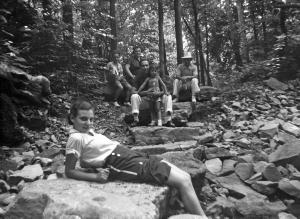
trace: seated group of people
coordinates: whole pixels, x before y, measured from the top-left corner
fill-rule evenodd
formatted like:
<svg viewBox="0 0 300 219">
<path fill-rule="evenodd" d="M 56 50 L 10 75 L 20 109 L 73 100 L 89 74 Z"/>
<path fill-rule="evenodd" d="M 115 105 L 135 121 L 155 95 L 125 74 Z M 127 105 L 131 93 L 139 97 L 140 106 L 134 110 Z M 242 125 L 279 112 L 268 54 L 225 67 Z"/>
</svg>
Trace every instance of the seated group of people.
<svg viewBox="0 0 300 219">
<path fill-rule="evenodd" d="M 192 57 L 189 53 L 181 59 L 183 63 L 178 65 L 177 69 L 173 77 L 174 80 L 173 85 L 173 101 L 172 100 L 172 96 L 168 91 L 165 84 L 159 76 L 159 69 L 157 65 L 142 57 L 141 49 L 139 47 L 135 47 L 133 53 L 128 61 L 125 65 L 125 73 L 120 62 L 120 55 L 116 50 L 113 54 L 112 61 L 107 64 L 109 71 L 107 78 L 108 82 L 115 87 L 114 100 L 114 105 L 119 107 L 118 99 L 123 92 L 125 92 L 125 100 L 124 105 L 132 106 L 132 112 L 134 119 L 133 126 L 137 125 L 139 121 L 139 108 L 143 101 L 147 101 L 149 103 L 151 115 L 151 126 L 156 126 L 154 125 L 162 126 L 161 103 L 164 107 L 165 119 L 165 126 L 173 127 L 172 118 L 172 102 L 178 102 L 180 89 L 190 89 L 192 94 L 192 102 L 196 102 L 196 93 L 200 91 L 198 83 L 196 66 L 191 63 Z"/>
</svg>

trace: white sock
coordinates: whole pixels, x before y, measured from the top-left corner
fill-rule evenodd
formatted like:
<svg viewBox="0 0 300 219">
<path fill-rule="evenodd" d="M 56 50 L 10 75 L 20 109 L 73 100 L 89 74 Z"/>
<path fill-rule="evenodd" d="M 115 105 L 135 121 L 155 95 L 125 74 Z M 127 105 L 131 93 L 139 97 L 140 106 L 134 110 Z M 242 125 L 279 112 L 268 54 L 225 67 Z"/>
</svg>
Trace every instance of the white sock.
<svg viewBox="0 0 300 219">
<path fill-rule="evenodd" d="M 158 126 L 162 126 L 162 120 L 160 120 L 162 119 L 158 120 Z"/>
</svg>

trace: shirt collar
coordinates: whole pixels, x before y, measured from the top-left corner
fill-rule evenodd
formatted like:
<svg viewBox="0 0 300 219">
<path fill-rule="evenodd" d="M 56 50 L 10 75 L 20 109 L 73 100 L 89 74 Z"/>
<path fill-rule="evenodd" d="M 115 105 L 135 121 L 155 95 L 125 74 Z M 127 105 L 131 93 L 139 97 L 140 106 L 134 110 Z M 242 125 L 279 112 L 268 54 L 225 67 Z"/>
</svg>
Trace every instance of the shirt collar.
<svg viewBox="0 0 300 219">
<path fill-rule="evenodd" d="M 82 133 L 77 130 L 73 128 L 72 127 L 69 131 L 69 134 L 80 133 Z M 89 134 L 93 136 L 95 135 L 95 132 L 91 129 L 90 129 L 87 134 Z"/>
</svg>

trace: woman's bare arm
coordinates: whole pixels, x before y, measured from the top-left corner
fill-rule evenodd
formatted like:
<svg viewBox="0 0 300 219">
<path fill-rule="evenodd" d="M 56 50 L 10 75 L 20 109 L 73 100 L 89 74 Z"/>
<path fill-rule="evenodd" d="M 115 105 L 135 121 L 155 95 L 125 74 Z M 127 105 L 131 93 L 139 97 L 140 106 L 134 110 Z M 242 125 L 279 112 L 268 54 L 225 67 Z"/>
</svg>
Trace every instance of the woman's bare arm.
<svg viewBox="0 0 300 219">
<path fill-rule="evenodd" d="M 147 84 L 149 80 L 149 78 L 146 78 L 142 85 L 140 86 L 137 92 L 139 93 L 140 92 L 144 89 Z"/>
<path fill-rule="evenodd" d="M 158 80 L 160 84 L 161 85 L 164 92 L 166 95 L 168 92 L 166 86 L 162 80 L 160 76 L 158 76 Z"/>
<path fill-rule="evenodd" d="M 134 77 L 130 70 L 130 65 L 128 64 L 125 65 L 125 70 L 127 75 L 132 78 L 134 78 Z"/>
<path fill-rule="evenodd" d="M 73 178 L 73 179 L 90 181 L 103 183 L 107 182 L 109 171 L 106 169 L 98 169 L 99 173 L 92 173 L 84 172 L 80 170 L 75 169 L 76 164 L 77 160 L 78 160 L 74 154 L 68 154 L 66 155 L 65 168 L 65 173 L 68 178 Z"/>
</svg>

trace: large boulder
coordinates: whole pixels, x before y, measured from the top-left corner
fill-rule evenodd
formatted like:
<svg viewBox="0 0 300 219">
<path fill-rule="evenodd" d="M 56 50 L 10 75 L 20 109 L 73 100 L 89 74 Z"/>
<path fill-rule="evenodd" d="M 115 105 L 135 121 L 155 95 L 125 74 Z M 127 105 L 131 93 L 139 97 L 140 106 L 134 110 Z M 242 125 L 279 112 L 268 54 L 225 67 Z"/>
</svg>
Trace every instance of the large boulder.
<svg viewBox="0 0 300 219">
<path fill-rule="evenodd" d="M 67 179 L 60 179 L 56 180 L 40 180 L 26 185 L 16 198 L 15 202 L 11 203 L 5 215 L 5 218 L 21 218 L 25 219 L 40 218 L 119 218 L 134 218 L 138 219 L 143 218 L 162 218 L 165 213 L 168 188 L 145 184 L 139 184 L 119 182 L 111 182 L 103 184 Z"/>
</svg>

